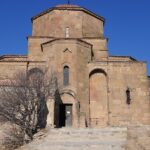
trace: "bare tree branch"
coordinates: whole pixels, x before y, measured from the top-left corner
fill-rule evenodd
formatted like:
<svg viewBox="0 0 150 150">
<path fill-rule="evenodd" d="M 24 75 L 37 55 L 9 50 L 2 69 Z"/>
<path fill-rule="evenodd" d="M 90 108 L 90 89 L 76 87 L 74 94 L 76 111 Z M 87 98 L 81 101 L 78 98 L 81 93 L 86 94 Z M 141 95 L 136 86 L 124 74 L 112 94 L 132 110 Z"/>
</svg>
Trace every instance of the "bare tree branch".
<svg viewBox="0 0 150 150">
<path fill-rule="evenodd" d="M 19 126 L 24 133 L 31 139 L 33 138 L 33 134 L 36 132 L 38 128 L 42 128 L 46 126 L 46 117 L 48 113 L 48 110 L 46 105 L 46 101 L 49 96 L 54 97 L 56 92 L 58 89 L 58 82 L 55 73 L 51 73 L 51 75 L 49 78 L 46 72 L 42 72 L 37 70 L 33 70 L 35 71 L 27 73 L 20 72 L 15 75 L 13 80 L 9 80 L 9 85 L 5 86 L 1 85 L 0 88 L 0 115 L 8 121 L 9 121 Z"/>
</svg>

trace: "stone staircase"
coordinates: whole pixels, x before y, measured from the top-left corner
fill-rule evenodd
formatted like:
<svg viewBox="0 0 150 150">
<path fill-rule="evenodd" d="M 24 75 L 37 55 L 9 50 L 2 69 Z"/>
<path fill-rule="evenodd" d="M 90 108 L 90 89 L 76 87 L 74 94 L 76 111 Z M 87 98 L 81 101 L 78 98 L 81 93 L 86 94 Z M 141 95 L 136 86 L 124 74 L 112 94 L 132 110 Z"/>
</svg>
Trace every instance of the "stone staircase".
<svg viewBox="0 0 150 150">
<path fill-rule="evenodd" d="M 107 127 L 109 128 L 95 129 L 74 129 L 70 128 L 54 129 L 47 129 L 42 135 L 42 132 L 37 134 L 34 141 L 29 144 L 24 146 L 19 150 L 125 150 L 125 146 L 127 142 L 127 128 L 111 127 Z"/>
</svg>

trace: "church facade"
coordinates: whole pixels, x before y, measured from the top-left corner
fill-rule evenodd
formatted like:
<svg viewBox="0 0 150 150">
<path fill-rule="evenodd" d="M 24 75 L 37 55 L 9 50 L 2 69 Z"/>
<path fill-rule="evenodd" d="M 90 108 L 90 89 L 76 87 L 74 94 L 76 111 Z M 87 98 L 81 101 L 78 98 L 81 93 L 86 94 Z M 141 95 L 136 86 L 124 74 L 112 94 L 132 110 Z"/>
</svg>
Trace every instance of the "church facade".
<svg viewBox="0 0 150 150">
<path fill-rule="evenodd" d="M 131 124 L 150 124 L 150 95 L 149 90 L 150 86 L 149 83 L 150 79 L 147 75 L 146 62 L 141 62 L 129 56 L 110 56 L 107 47 L 108 40 L 104 35 L 104 27 L 105 19 L 102 17 L 84 8 L 73 5 L 59 5 L 43 12 L 32 18 L 32 36 L 28 37 L 28 56 L 14 55 L 5 55 L 0 57 L 0 84 L 6 84 L 7 79 L 13 78 L 13 74 L 19 71 L 30 71 L 34 69 L 38 69 L 42 71 L 45 67 L 49 69 L 47 70 L 56 72 L 59 76 L 60 83 L 62 86 L 62 91 L 60 92 L 60 96 L 62 103 L 56 105 L 54 100 L 50 98 L 47 102 L 49 112 L 47 124 L 51 126 L 56 126 L 60 127 L 64 126 L 81 127 L 92 127 L 119 126 L 125 126 Z"/>
</svg>

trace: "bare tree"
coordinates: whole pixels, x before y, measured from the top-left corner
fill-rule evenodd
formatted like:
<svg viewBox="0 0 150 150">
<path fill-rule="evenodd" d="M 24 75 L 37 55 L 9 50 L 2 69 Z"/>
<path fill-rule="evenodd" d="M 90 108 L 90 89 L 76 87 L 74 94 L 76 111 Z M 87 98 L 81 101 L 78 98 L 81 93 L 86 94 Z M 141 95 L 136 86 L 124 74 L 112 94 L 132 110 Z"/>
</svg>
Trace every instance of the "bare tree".
<svg viewBox="0 0 150 150">
<path fill-rule="evenodd" d="M 20 72 L 16 74 L 13 80 L 9 80 L 8 85 L 6 86 L 0 86 L 0 115 L 8 121 L 19 126 L 23 133 L 28 136 L 32 141 L 33 137 L 33 134 L 36 133 L 39 128 L 44 128 L 46 125 L 46 119 L 48 112 L 47 106 L 46 105 L 46 101 L 49 96 L 54 96 L 58 88 L 57 79 L 54 73 L 51 73 L 51 76 L 47 77 L 47 73 L 46 72 L 44 73 L 37 70 L 34 70 L 34 71 L 26 73 Z"/>
</svg>

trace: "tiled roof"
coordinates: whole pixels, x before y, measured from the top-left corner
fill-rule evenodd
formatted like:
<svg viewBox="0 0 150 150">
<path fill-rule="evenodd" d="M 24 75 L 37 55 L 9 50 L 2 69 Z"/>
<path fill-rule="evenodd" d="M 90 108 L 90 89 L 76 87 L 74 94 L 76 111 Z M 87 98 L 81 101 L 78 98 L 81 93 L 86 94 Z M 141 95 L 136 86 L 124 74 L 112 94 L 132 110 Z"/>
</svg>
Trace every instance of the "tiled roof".
<svg viewBox="0 0 150 150">
<path fill-rule="evenodd" d="M 27 61 L 27 56 L 25 55 L 4 55 L 0 56 L 0 62 L 14 61 L 21 62 Z"/>
<path fill-rule="evenodd" d="M 47 61 L 39 61 L 29 60 L 27 55 L 3 55 L 1 56 L 0 57 L 0 62 L 3 62 L 1 63 L 6 62 L 10 63 L 14 62 L 18 62 L 18 63 L 22 62 L 27 63 L 27 62 L 34 63 L 44 63 Z"/>
<path fill-rule="evenodd" d="M 2 55 L 1 57 L 0 55 L 0 59 L 7 58 L 27 58 L 27 55 Z"/>
<path fill-rule="evenodd" d="M 67 7 L 67 8 L 70 7 L 81 7 L 77 5 L 67 4 L 62 4 L 60 5 L 55 6 L 59 8 L 64 7 L 62 8 Z"/>
<path fill-rule="evenodd" d="M 102 17 L 96 14 L 85 8 L 75 5 L 58 5 L 54 7 L 48 9 L 33 17 L 32 17 L 31 21 L 32 19 L 32 21 L 40 17 L 41 16 L 42 16 L 54 10 L 69 10 L 82 11 L 89 14 L 90 15 L 91 15 L 96 18 L 104 22 L 105 22 L 105 19 Z"/>
<path fill-rule="evenodd" d="M 137 61 L 136 59 L 130 56 L 109 56 L 109 59 L 111 59 L 118 60 L 116 59 L 122 60 L 120 59 L 124 60 Z"/>
<path fill-rule="evenodd" d="M 91 46 L 92 46 L 92 44 L 85 41 L 81 39 L 77 38 L 67 38 L 69 39 L 63 38 L 56 38 L 54 39 L 41 44 L 42 46 L 47 44 L 50 43 L 54 42 L 55 41 L 64 40 L 69 41 L 73 40 L 85 43 Z"/>
<path fill-rule="evenodd" d="M 16 84 L 17 85 L 15 80 L 12 80 L 7 79 L 3 80 L 0 80 L 0 86 L 11 86 Z"/>
</svg>

